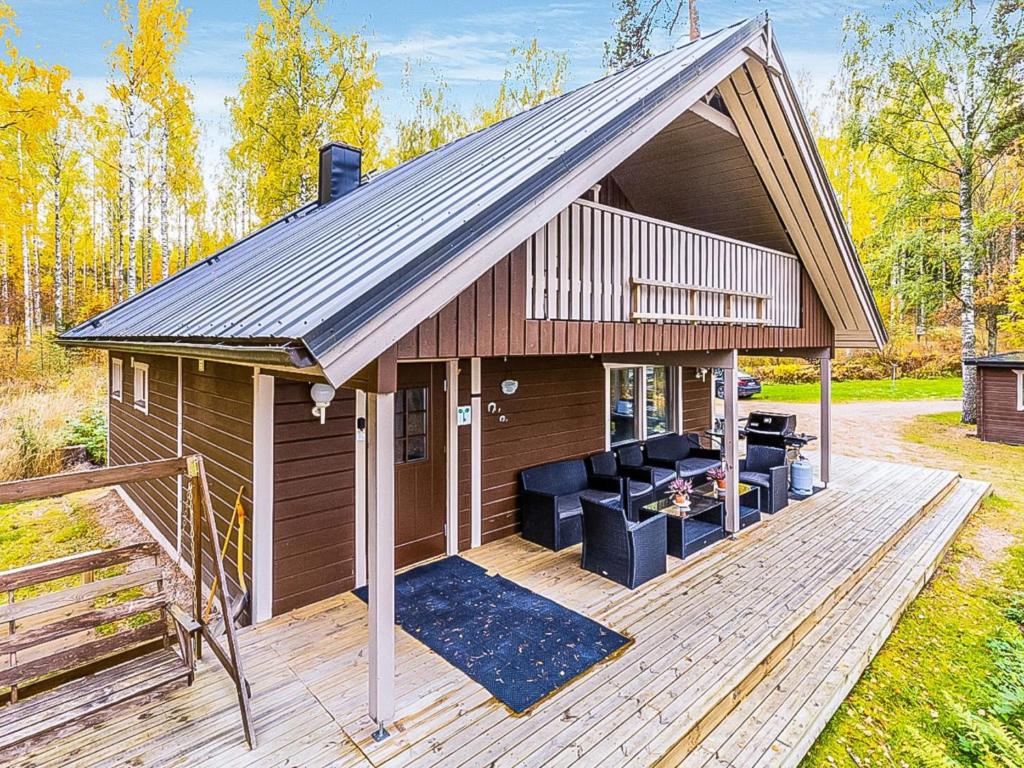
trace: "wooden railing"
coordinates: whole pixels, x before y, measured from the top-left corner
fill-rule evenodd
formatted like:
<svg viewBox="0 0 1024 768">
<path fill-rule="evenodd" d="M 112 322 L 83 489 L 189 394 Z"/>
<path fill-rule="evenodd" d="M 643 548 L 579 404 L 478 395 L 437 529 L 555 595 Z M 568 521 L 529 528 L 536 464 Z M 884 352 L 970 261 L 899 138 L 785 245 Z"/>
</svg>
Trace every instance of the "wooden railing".
<svg viewBox="0 0 1024 768">
<path fill-rule="evenodd" d="M 578 199 L 527 240 L 527 318 L 536 319 L 607 321 L 719 323 L 795 327 L 800 323 L 800 266 L 796 257 L 786 253 Z"/>
</svg>

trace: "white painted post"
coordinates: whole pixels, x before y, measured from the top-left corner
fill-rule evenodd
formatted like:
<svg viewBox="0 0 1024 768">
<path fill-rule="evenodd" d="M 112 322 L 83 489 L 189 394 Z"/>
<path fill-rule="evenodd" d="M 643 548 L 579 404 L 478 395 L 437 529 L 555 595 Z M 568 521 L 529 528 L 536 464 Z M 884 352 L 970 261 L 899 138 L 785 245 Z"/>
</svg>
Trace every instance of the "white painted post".
<svg viewBox="0 0 1024 768">
<path fill-rule="evenodd" d="M 823 484 L 827 486 L 830 480 L 831 446 L 832 427 L 831 414 L 831 360 L 827 353 L 820 360 L 820 446 L 820 477 Z"/>
<path fill-rule="evenodd" d="M 737 350 L 730 350 L 728 366 L 723 366 L 724 380 L 724 414 L 725 418 L 723 447 L 724 453 L 723 457 L 726 473 L 726 503 L 725 530 L 734 535 L 739 530 L 738 455 L 738 408 L 736 374 Z"/>
<path fill-rule="evenodd" d="M 355 476 L 355 587 L 365 586 L 367 582 L 367 506 L 366 502 L 367 476 L 367 396 L 365 391 L 357 389 L 355 393 L 355 415 L 357 423 L 362 419 L 363 429 L 355 429 L 355 454 L 354 458 Z"/>
<path fill-rule="evenodd" d="M 394 718 L 395 641 L 394 574 L 394 393 L 380 393 L 368 392 L 367 397 L 367 486 L 369 673 L 369 714 L 378 727 L 373 739 L 379 741 L 389 736 L 385 724 Z"/>
<path fill-rule="evenodd" d="M 459 463 L 458 446 L 458 360 L 454 360 L 446 362 L 447 410 L 446 456 L 447 460 L 446 487 L 447 510 L 446 519 L 446 551 L 448 555 L 456 555 L 459 550 L 459 521 L 458 476 Z"/>
<path fill-rule="evenodd" d="M 274 469 L 274 418 L 275 380 L 273 376 L 261 374 L 257 368 L 254 373 L 253 458 L 253 495 L 252 526 L 253 592 L 252 600 L 254 623 L 272 618 L 273 583 Z"/>
<path fill-rule="evenodd" d="M 481 546 L 482 538 L 482 411 L 481 392 L 482 382 L 481 361 L 480 357 L 472 357 L 471 361 L 470 380 L 472 420 L 471 425 L 471 547 Z"/>
</svg>

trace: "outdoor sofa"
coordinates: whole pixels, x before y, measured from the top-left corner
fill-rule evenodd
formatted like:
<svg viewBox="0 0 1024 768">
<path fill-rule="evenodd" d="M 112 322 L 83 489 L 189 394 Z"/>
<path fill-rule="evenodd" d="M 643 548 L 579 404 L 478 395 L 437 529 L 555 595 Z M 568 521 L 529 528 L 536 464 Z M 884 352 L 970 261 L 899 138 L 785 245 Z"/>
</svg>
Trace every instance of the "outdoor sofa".
<svg viewBox="0 0 1024 768">
<path fill-rule="evenodd" d="M 589 476 L 583 459 L 572 459 L 545 464 L 522 470 L 519 475 L 522 522 L 522 536 L 528 540 L 556 551 L 582 542 L 582 501 L 587 500 L 598 504 L 621 506 L 625 481 L 619 477 Z"/>
<path fill-rule="evenodd" d="M 581 567 L 632 589 L 666 572 L 667 522 L 664 514 L 657 514 L 641 522 L 628 521 L 621 506 L 602 505 L 584 497 L 582 501 L 583 513 L 583 541 Z"/>
<path fill-rule="evenodd" d="M 739 481 L 759 488 L 759 506 L 761 512 L 772 514 L 788 506 L 788 469 L 785 449 L 779 447 L 762 445 L 748 445 L 746 457 L 740 460 L 739 473 Z"/>
<path fill-rule="evenodd" d="M 703 480 L 708 469 L 721 465 L 722 458 L 719 449 L 707 449 L 700 447 L 686 435 L 668 434 L 647 440 L 643 447 L 645 464 L 655 467 L 671 469 L 681 478 L 694 480 L 694 485 L 698 484 L 697 479 Z"/>
</svg>

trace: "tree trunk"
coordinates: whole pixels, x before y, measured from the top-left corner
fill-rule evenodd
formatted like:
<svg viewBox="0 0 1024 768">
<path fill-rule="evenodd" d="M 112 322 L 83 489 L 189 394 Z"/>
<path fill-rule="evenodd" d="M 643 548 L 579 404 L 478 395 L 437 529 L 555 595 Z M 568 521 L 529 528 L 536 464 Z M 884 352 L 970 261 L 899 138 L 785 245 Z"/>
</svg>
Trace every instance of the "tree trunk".
<svg viewBox="0 0 1024 768">
<path fill-rule="evenodd" d="M 2 273 L 0 273 L 0 300 L 3 306 L 3 322 L 5 326 L 9 326 L 11 317 L 10 312 L 10 290 L 8 269 L 8 244 L 6 236 L 6 227 L 4 227 L 0 236 L 0 248 L 2 248 Z"/>
<path fill-rule="evenodd" d="M 55 328 L 58 333 L 63 330 L 64 317 L 63 313 L 64 305 L 64 269 L 61 238 L 61 204 L 60 185 L 61 179 L 60 166 L 55 164 L 53 182 L 53 209 L 54 286 L 54 318 Z"/>
<path fill-rule="evenodd" d="M 961 319 L 962 342 L 961 347 L 963 387 L 962 408 L 962 423 L 975 424 L 977 417 L 976 400 L 977 390 L 976 367 L 967 363 L 976 353 L 974 292 L 975 264 L 973 245 L 972 173 L 970 167 L 965 167 L 960 174 L 959 203 L 959 234 L 961 254 L 960 283 L 960 297 L 962 306 Z"/>
<path fill-rule="evenodd" d="M 168 167 L 168 152 L 169 132 L 165 129 L 163 139 L 163 144 L 161 157 L 160 208 L 160 240 L 161 278 L 168 278 L 170 271 L 169 220 L 169 190 Z"/>
<path fill-rule="evenodd" d="M 41 291 L 41 273 L 40 260 L 41 238 L 37 236 L 33 236 L 33 286 L 32 291 L 33 311 L 37 327 L 41 334 L 43 331 L 43 321 Z"/>
<path fill-rule="evenodd" d="M 700 37 L 699 20 L 699 13 L 697 5 L 697 0 L 688 0 L 689 28 L 689 38 L 692 42 Z"/>
</svg>

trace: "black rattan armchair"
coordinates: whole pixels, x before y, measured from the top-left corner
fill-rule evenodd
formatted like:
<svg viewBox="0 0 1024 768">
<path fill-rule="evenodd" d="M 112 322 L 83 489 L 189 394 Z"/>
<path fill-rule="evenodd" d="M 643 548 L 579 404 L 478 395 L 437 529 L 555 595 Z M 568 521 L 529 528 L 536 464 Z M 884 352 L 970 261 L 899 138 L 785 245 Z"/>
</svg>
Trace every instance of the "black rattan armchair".
<svg viewBox="0 0 1024 768">
<path fill-rule="evenodd" d="M 632 589 L 666 572 L 667 529 L 665 514 L 658 514 L 642 522 L 628 522 L 623 510 L 583 499 L 583 530 L 582 567 Z"/>
<path fill-rule="evenodd" d="M 760 512 L 772 514 L 788 506 L 788 472 L 785 449 L 779 447 L 748 444 L 746 457 L 740 460 L 739 473 L 739 481 L 760 488 L 759 501 Z"/>
<path fill-rule="evenodd" d="M 580 542 L 582 538 L 582 500 L 586 499 L 599 504 L 621 505 L 624 482 L 622 478 L 589 478 L 583 459 L 553 462 L 520 471 L 520 502 L 522 517 L 522 534 L 524 538 L 556 551 Z"/>
<path fill-rule="evenodd" d="M 667 486 L 676 476 L 675 468 L 659 467 L 653 467 L 645 463 L 642 445 L 638 443 L 632 443 L 618 448 L 616 452 L 620 474 L 651 485 L 654 489 L 655 495 L 667 493 Z"/>
<path fill-rule="evenodd" d="M 650 468 L 634 468 L 622 466 L 613 451 L 605 451 L 589 456 L 586 461 L 588 475 L 592 478 L 620 478 L 624 479 L 622 503 L 629 519 L 634 520 L 638 519 L 638 511 L 640 507 L 653 501 L 655 497 L 655 491 L 649 472 Z"/>
<path fill-rule="evenodd" d="M 648 440 L 643 447 L 646 463 L 653 466 L 673 469 L 680 478 L 703 478 L 707 470 L 720 465 L 722 460 L 720 451 L 716 449 L 707 449 L 699 447 L 687 435 L 669 434 Z"/>
</svg>

